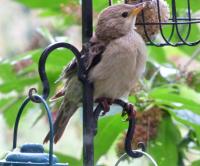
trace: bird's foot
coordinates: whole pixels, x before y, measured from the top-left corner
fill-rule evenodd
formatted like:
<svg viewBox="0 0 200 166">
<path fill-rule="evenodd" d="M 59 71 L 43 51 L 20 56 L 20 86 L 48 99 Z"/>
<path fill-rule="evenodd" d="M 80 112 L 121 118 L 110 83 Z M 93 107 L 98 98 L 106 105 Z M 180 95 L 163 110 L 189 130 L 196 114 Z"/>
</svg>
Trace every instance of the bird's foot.
<svg viewBox="0 0 200 166">
<path fill-rule="evenodd" d="M 103 109 L 102 117 L 103 116 L 108 112 L 109 112 L 110 108 L 110 106 L 113 102 L 114 101 L 110 98 L 102 97 L 97 99 L 94 101 L 102 105 Z"/>
<path fill-rule="evenodd" d="M 128 115 L 127 119 L 125 120 L 127 121 L 132 119 L 135 118 L 136 114 L 136 112 L 132 104 L 128 103 L 127 103 L 124 108 L 122 113 L 122 117 L 125 117 L 123 116 Z"/>
</svg>

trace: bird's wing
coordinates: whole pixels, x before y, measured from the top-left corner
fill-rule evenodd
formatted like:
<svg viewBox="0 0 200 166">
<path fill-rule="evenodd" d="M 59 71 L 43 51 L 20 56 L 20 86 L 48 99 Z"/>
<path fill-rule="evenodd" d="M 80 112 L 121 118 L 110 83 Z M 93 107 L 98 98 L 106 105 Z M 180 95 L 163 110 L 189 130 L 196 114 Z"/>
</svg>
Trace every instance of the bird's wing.
<svg viewBox="0 0 200 166">
<path fill-rule="evenodd" d="M 101 56 L 105 49 L 105 44 L 103 42 L 99 41 L 95 40 L 97 41 L 89 41 L 88 43 L 84 44 L 83 48 L 81 52 L 81 57 L 82 59 L 83 57 L 86 68 L 88 71 L 92 68 L 97 64 L 98 64 L 101 59 Z M 76 58 L 74 58 L 66 67 L 63 71 L 63 72 L 60 78 L 63 79 L 68 79 L 77 72 L 78 66 L 78 64 Z"/>
<path fill-rule="evenodd" d="M 69 64 L 65 67 L 60 76 L 56 81 L 56 83 L 60 82 L 61 80 L 66 79 L 70 77 L 72 75 L 77 71 L 77 62 L 75 58 L 73 58 Z"/>
<path fill-rule="evenodd" d="M 100 41 L 96 40 L 90 40 L 89 42 L 84 45 L 82 50 L 81 53 L 81 58 L 83 58 L 85 67 L 86 67 L 86 70 L 89 71 L 96 65 L 100 62 L 102 53 L 104 52 L 105 48 L 106 48 L 104 43 Z M 77 74 L 78 67 L 78 63 L 75 57 L 64 69 L 61 75 L 57 81 L 56 82 L 60 81 L 61 80 L 66 80 L 65 84 L 65 88 L 67 85 L 69 80 L 76 74 Z M 58 99 L 59 98 L 64 96 L 64 88 L 63 88 L 54 95 L 50 100 L 53 101 Z"/>
<path fill-rule="evenodd" d="M 92 43 L 90 40 L 89 45 L 86 45 L 85 54 L 82 54 L 85 56 L 83 56 L 85 64 L 87 71 L 90 71 L 90 69 L 97 65 L 100 61 L 102 57 L 102 53 L 104 52 L 106 47 L 105 44 L 105 43 L 99 41 L 93 42 Z"/>
</svg>

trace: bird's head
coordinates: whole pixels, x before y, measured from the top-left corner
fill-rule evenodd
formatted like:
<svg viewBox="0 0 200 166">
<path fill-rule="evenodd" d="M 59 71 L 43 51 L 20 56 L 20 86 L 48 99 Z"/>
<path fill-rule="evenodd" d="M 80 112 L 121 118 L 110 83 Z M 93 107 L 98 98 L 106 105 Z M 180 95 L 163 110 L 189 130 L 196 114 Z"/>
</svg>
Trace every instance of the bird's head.
<svg viewBox="0 0 200 166">
<path fill-rule="evenodd" d="M 146 2 L 142 2 L 144 3 L 134 4 L 136 5 L 125 4 L 121 4 L 110 6 L 100 13 L 97 24 L 95 34 L 97 38 L 101 40 L 108 41 L 121 37 L 125 35 L 133 29 L 135 28 L 135 23 L 137 15 L 146 5 Z"/>
</svg>

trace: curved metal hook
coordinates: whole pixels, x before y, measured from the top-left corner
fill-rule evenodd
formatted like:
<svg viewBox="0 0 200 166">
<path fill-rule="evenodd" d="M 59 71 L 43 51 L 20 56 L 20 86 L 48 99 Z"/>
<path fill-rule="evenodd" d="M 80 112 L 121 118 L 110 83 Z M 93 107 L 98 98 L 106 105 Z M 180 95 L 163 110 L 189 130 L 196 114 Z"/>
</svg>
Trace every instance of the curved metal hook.
<svg viewBox="0 0 200 166">
<path fill-rule="evenodd" d="M 34 94 L 37 94 L 37 89 L 35 88 L 30 88 L 28 94 L 29 97 L 31 101 L 37 103 L 38 101 L 34 96 Z"/>
<path fill-rule="evenodd" d="M 158 166 L 158 165 L 154 159 L 153 160 L 152 156 L 145 152 L 140 150 L 134 150 L 131 152 L 136 153 L 140 153 L 145 156 L 152 162 L 154 166 Z M 126 153 L 122 155 L 119 159 L 115 165 L 116 166 L 118 166 L 120 162 L 127 158 L 127 154 Z"/>
<path fill-rule="evenodd" d="M 134 135 L 135 127 L 135 118 L 134 116 L 130 116 L 133 118 L 129 119 L 129 124 L 128 129 L 125 140 L 125 150 L 127 154 L 131 157 L 136 158 L 142 157 L 143 154 L 141 153 L 136 152 L 132 150 L 132 140 Z M 96 134 L 97 128 L 97 123 L 99 115 L 103 108 L 102 108 L 101 104 L 98 104 L 95 110 L 93 116 L 94 114 L 94 119 L 96 124 L 96 128 L 94 130 L 94 134 Z M 127 103 L 124 101 L 120 99 L 115 99 L 117 100 L 114 100 L 113 104 L 116 104 L 120 106 L 124 109 L 127 107 Z M 142 149 L 142 151 L 145 151 L 145 145 L 142 143 L 140 143 L 139 142 L 138 147 Z"/>
<path fill-rule="evenodd" d="M 142 157 L 143 154 L 136 152 L 132 150 L 132 142 L 134 134 L 135 128 L 135 118 L 133 118 L 129 120 L 129 125 L 125 140 L 125 150 L 127 154 L 128 155 L 133 158 L 137 158 Z M 144 143 L 139 143 L 138 146 L 138 148 L 141 148 L 143 152 L 144 150 L 145 152 L 145 147 Z"/>
<path fill-rule="evenodd" d="M 54 133 L 52 121 L 51 112 L 45 100 L 40 96 L 36 94 L 32 94 L 32 96 L 34 99 L 35 100 L 40 101 L 44 106 L 46 110 L 48 117 L 50 131 L 50 135 L 49 152 L 49 164 L 52 166 L 53 164 L 53 137 Z M 17 134 L 19 122 L 20 118 L 25 107 L 28 103 L 32 100 L 30 96 L 29 97 L 25 99 L 21 106 L 17 115 L 14 128 L 13 144 L 13 148 L 14 150 L 17 146 Z"/>
<path fill-rule="evenodd" d="M 72 45 L 68 43 L 62 42 L 59 42 L 52 44 L 47 47 L 43 52 L 40 58 L 39 63 L 38 71 L 39 71 L 40 78 L 42 82 L 43 88 L 43 92 L 42 97 L 46 100 L 48 97 L 50 92 L 49 83 L 46 72 L 45 67 L 46 62 L 49 55 L 52 52 L 56 49 L 59 48 L 65 48 L 71 51 L 75 56 L 77 60 L 79 68 L 78 75 L 79 73 L 79 77 L 81 77 L 85 71 L 84 63 L 83 63 L 81 58 L 81 54 L 77 48 Z M 83 73 L 80 73 L 81 72 Z"/>
<path fill-rule="evenodd" d="M 129 124 L 128 129 L 125 140 L 125 150 L 128 155 L 133 158 L 137 158 L 142 157 L 143 154 L 141 153 L 136 152 L 132 150 L 132 140 L 134 135 L 135 127 L 135 116 L 131 116 L 131 118 L 129 120 Z M 127 103 L 122 100 L 118 99 L 117 98 L 114 102 L 114 104 L 116 104 L 122 107 L 122 108 L 126 108 L 127 104 Z M 138 146 L 138 147 L 142 149 L 142 151 L 145 151 L 145 145 L 143 143 L 139 143 Z M 129 116 L 131 113 L 132 112 L 128 112 Z"/>
</svg>

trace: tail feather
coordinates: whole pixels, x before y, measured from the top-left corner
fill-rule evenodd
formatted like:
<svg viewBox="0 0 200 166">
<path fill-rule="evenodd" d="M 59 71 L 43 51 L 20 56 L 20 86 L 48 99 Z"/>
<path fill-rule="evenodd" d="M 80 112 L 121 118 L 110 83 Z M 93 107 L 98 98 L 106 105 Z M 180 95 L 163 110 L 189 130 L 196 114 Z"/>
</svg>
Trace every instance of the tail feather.
<svg viewBox="0 0 200 166">
<path fill-rule="evenodd" d="M 56 93 L 53 97 L 51 97 L 49 101 L 51 102 L 55 101 L 59 99 L 65 95 L 64 89 L 62 89 Z"/>
<path fill-rule="evenodd" d="M 77 105 L 73 104 L 75 103 L 66 102 L 66 101 L 62 103 L 60 108 L 56 119 L 53 126 L 54 132 L 54 143 L 56 144 L 59 140 L 63 134 L 66 127 L 70 119 L 77 109 Z M 48 142 L 50 138 L 50 131 L 46 136 L 43 142 L 44 144 Z"/>
</svg>

